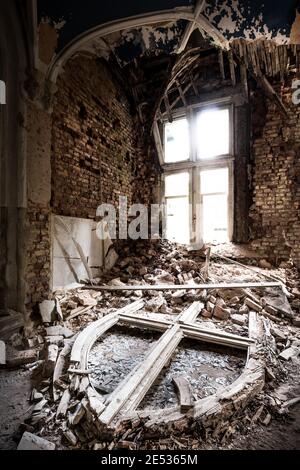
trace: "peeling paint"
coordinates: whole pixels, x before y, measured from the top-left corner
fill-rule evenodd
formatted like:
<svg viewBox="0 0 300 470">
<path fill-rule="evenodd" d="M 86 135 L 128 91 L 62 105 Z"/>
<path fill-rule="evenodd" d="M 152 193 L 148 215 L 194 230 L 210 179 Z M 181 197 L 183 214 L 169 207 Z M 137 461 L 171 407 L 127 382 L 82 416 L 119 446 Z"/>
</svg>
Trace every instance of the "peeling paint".
<svg viewBox="0 0 300 470">
<path fill-rule="evenodd" d="M 138 56 L 143 55 L 146 51 L 150 50 L 154 52 L 162 51 L 171 54 L 175 52 L 180 38 L 183 33 L 185 25 L 185 21 L 179 21 L 181 22 L 170 23 L 166 25 L 157 27 L 153 26 L 146 26 L 141 28 L 126 30 L 121 33 L 120 40 L 116 43 L 111 45 L 115 53 L 119 58 L 122 64 L 125 65 Z"/>
<path fill-rule="evenodd" d="M 47 17 L 42 17 L 39 27 L 39 57 L 42 63 L 49 65 L 54 55 L 58 45 L 59 32 L 64 27 L 66 23 L 63 18 L 56 22 L 51 20 L 51 18 Z"/>
<path fill-rule="evenodd" d="M 225 5 L 223 0 L 207 0 L 203 12 L 206 17 L 229 41 L 239 38 L 244 38 L 248 40 L 265 39 L 272 40 L 277 44 L 288 44 L 290 40 L 289 35 L 291 25 L 288 20 L 288 7 L 283 14 L 272 13 L 272 4 L 267 0 L 263 3 L 246 0 L 228 0 Z M 273 6 L 275 9 L 275 1 Z M 289 2 L 286 2 L 287 7 Z"/>
</svg>

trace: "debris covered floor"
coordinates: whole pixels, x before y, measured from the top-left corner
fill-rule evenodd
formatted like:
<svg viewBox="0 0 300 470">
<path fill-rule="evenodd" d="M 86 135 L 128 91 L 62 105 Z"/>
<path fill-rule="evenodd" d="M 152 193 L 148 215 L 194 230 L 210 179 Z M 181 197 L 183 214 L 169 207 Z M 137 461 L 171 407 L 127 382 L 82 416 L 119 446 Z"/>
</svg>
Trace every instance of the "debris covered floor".
<svg viewBox="0 0 300 470">
<path fill-rule="evenodd" d="M 299 448 L 300 316 L 300 80 L 300 9 L 294 0 L 284 2 L 183 0 L 92 2 L 84 10 L 78 2 L 38 0 L 2 0 L 0 22 L 0 449 L 27 449 L 222 449 Z"/>
<path fill-rule="evenodd" d="M 296 448 L 299 442 L 299 421 L 296 414 L 299 404 L 299 359 L 300 353 L 299 306 L 300 293 L 297 287 L 299 280 L 297 272 L 288 262 L 277 269 L 264 269 L 265 260 L 248 260 L 249 266 L 233 259 L 221 260 L 218 253 L 207 259 L 206 250 L 189 251 L 182 246 L 156 240 L 155 242 L 138 242 L 127 247 L 111 272 L 95 282 L 109 287 L 157 285 L 165 283 L 168 290 L 139 290 L 97 291 L 97 285 L 85 289 L 83 285 L 70 290 L 56 290 L 54 300 L 41 305 L 31 337 L 26 339 L 18 334 L 14 334 L 7 345 L 7 370 L 1 370 L 1 390 L 8 403 L 3 410 L 4 424 L 1 431 L 1 443 L 4 448 L 15 448 L 23 432 L 27 431 L 54 443 L 57 449 L 72 448 L 95 449 L 140 448 L 177 449 L 200 448 L 260 448 L 269 447 Z M 162 334 L 148 327 L 130 326 L 121 323 L 113 327 L 94 343 L 88 355 L 87 370 L 75 377 L 80 379 L 75 387 L 70 367 L 71 346 L 77 334 L 90 324 L 123 307 L 143 299 L 143 307 L 135 313 L 135 317 L 174 322 L 182 312 L 194 302 L 200 302 L 200 311 L 195 323 L 211 330 L 221 330 L 247 338 L 249 315 L 254 312 L 263 319 L 264 335 L 259 346 L 259 353 L 265 360 L 265 386 L 247 405 L 229 417 L 220 418 L 214 425 L 193 424 L 187 429 L 178 422 L 177 429 L 164 435 L 152 435 L 144 426 L 147 420 L 108 437 L 107 432 L 95 434 L 94 419 L 85 394 L 89 380 L 100 399 L 106 399 L 143 359 Z M 178 406 L 181 399 L 173 379 L 182 378 L 188 383 L 192 404 L 232 384 L 242 373 L 246 363 L 246 351 L 184 338 L 180 343 L 138 406 L 137 411 L 157 410 Z M 197 284 L 225 282 L 266 282 L 266 276 L 282 281 L 285 287 L 241 288 L 197 289 Z M 172 290 L 172 285 L 179 286 L 188 282 L 193 286 L 188 289 Z M 266 440 L 254 442 L 253 429 L 255 434 L 264 433 Z M 283 428 L 292 430 L 289 439 L 282 440 Z M 63 361 L 58 375 L 56 366 L 63 356 Z M 25 353 L 21 351 L 29 345 L 31 349 Z M 43 327 L 39 324 L 42 313 Z M 11 396 L 11 387 L 16 390 Z"/>
</svg>

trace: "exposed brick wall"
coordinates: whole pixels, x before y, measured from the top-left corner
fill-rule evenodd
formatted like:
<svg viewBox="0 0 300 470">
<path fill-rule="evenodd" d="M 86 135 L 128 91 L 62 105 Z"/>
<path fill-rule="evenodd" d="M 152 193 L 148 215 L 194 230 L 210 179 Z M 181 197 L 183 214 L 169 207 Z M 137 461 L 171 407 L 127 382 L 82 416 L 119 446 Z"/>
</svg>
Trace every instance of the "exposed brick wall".
<svg viewBox="0 0 300 470">
<path fill-rule="evenodd" d="M 97 206 L 102 202 L 117 204 L 120 195 L 126 195 L 129 202 L 152 203 L 152 195 L 157 175 L 153 161 L 143 151 L 143 144 L 136 118 L 130 114 L 130 107 L 122 89 L 115 81 L 105 64 L 93 59 L 78 57 L 68 63 L 64 72 L 59 78 L 57 84 L 58 90 L 55 97 L 53 115 L 52 150 L 52 206 L 54 212 L 61 215 L 94 218 Z"/>
<path fill-rule="evenodd" d="M 284 88 L 276 85 L 277 92 L 282 94 L 282 98 L 288 110 L 288 118 L 278 111 L 278 107 L 271 101 L 264 96 L 262 92 L 256 90 L 253 94 L 251 102 L 252 106 L 252 166 L 253 188 L 253 204 L 250 211 L 252 239 L 252 245 L 276 263 L 288 259 L 290 255 L 296 264 L 300 267 L 300 130 L 300 107 L 293 104 L 291 98 L 291 79 L 285 82 Z"/>
<path fill-rule="evenodd" d="M 33 204 L 29 203 L 27 210 L 27 225 L 26 229 L 27 235 L 26 253 L 27 257 L 26 282 L 26 305 L 29 311 L 33 305 L 48 297 L 50 282 L 50 210 L 42 205 Z"/>
<path fill-rule="evenodd" d="M 51 261 L 50 256 L 51 231 L 50 224 L 50 209 L 51 187 L 50 169 L 51 143 L 51 132 L 52 120 L 51 115 L 37 106 L 32 101 L 27 101 L 27 115 L 26 119 L 27 135 L 27 201 L 25 231 L 26 262 L 24 279 L 25 283 L 25 299 L 26 307 L 29 313 L 35 304 L 47 298 L 49 294 L 51 273 L 50 265 Z"/>
</svg>

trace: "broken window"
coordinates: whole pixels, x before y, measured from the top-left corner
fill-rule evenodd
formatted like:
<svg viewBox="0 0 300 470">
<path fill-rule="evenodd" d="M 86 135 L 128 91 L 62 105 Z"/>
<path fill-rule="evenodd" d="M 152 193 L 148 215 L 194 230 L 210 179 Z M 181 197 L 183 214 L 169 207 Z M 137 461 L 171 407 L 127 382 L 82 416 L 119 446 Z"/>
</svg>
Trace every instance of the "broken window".
<svg viewBox="0 0 300 470">
<path fill-rule="evenodd" d="M 224 108 L 222 109 L 217 108 L 213 109 L 205 109 L 197 112 L 196 123 L 196 135 L 197 159 L 208 159 L 229 154 L 229 137 L 230 133 L 229 114 L 229 108 Z"/>
<path fill-rule="evenodd" d="M 168 172 L 165 181 L 166 223 L 166 237 L 173 241 L 181 243 L 202 243 L 224 243 L 231 240 L 233 219 L 232 214 L 233 183 L 232 128 L 232 120 L 231 105 L 223 103 L 193 105 L 187 108 L 185 117 L 176 118 L 172 123 L 164 123 L 164 150 L 165 170 Z"/>
<path fill-rule="evenodd" d="M 171 163 L 188 160 L 190 153 L 190 146 L 189 131 L 188 122 L 186 118 L 179 118 L 170 123 L 166 123 L 164 129 L 165 159 L 165 163 Z"/>
<path fill-rule="evenodd" d="M 184 244 L 189 243 L 189 172 L 182 172 L 168 175 L 165 176 L 165 189 L 166 211 L 166 238 L 173 241 Z"/>
</svg>

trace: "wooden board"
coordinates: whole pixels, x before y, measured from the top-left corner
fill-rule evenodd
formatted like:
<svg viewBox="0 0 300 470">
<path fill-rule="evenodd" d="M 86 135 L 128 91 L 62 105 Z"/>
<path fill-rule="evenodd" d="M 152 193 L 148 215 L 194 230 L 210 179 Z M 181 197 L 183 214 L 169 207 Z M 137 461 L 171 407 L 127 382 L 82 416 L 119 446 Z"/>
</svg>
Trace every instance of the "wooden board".
<svg viewBox="0 0 300 470">
<path fill-rule="evenodd" d="M 118 412 L 124 408 L 128 411 L 136 406 L 147 392 L 155 379 L 159 374 L 166 362 L 173 353 L 180 341 L 183 335 L 179 325 L 177 324 L 166 331 L 150 350 L 145 359 L 127 376 L 110 396 L 108 405 L 103 413 L 98 417 L 103 424 L 109 425 Z"/>
<path fill-rule="evenodd" d="M 172 380 L 174 384 L 179 395 L 180 406 L 180 410 L 182 411 L 186 411 L 193 407 L 192 400 L 190 385 L 188 381 L 188 380 L 183 377 L 173 377 Z"/>
<path fill-rule="evenodd" d="M 254 288 L 277 287 L 282 287 L 282 283 L 278 282 L 244 282 L 239 283 L 223 283 L 201 284 L 192 284 L 172 285 L 168 284 L 148 285 L 143 284 L 139 285 L 110 286 L 94 286 L 90 285 L 82 287 L 82 289 L 94 290 L 99 291 L 124 291 L 153 290 L 182 290 L 187 289 L 191 290 L 218 289 L 223 289 Z"/>
</svg>

